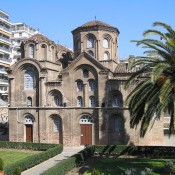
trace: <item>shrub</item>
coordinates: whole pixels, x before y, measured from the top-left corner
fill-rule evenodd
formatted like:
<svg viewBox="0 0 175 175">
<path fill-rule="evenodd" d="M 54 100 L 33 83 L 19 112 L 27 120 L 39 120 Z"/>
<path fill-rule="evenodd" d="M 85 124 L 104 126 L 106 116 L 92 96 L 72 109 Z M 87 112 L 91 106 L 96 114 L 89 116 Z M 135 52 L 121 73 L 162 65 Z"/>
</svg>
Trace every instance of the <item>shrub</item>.
<svg viewBox="0 0 175 175">
<path fill-rule="evenodd" d="M 17 142 L 0 142 L 0 147 L 3 148 L 3 147 L 8 148 L 26 149 L 36 150 L 43 151 L 44 149 L 44 152 L 39 153 L 25 158 L 25 159 L 15 162 L 15 163 L 5 167 L 4 170 L 5 174 L 8 175 L 14 175 L 14 172 L 18 173 L 21 171 L 23 171 L 32 167 L 56 155 L 61 153 L 63 150 L 63 145 L 59 144 L 60 145 L 56 144 L 35 143 Z"/>
<path fill-rule="evenodd" d="M 91 175 L 102 175 L 102 174 L 99 170 L 95 169 L 93 169 L 91 173 Z"/>
<path fill-rule="evenodd" d="M 4 167 L 4 163 L 1 157 L 0 160 L 0 171 L 3 171 Z"/>
<path fill-rule="evenodd" d="M 21 168 L 20 167 L 16 167 L 14 171 L 14 175 L 21 175 Z"/>
</svg>

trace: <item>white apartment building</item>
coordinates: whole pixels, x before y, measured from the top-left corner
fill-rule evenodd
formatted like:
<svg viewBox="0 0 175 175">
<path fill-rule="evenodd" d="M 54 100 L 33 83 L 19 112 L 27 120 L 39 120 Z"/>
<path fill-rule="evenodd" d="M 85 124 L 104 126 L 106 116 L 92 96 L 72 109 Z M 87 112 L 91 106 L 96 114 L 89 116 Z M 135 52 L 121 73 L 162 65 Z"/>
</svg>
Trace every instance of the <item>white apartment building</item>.
<svg viewBox="0 0 175 175">
<path fill-rule="evenodd" d="M 35 34 L 39 32 L 38 31 L 29 26 L 24 23 L 12 23 L 11 28 L 11 34 L 12 32 L 11 39 L 11 43 L 12 41 L 11 48 L 11 60 L 12 60 L 11 64 L 13 64 L 20 59 L 21 54 L 20 52 L 20 48 L 21 42 Z"/>
<path fill-rule="evenodd" d="M 8 89 L 8 79 L 7 74 L 5 70 L 7 68 L 10 66 L 11 58 L 10 60 L 11 49 L 10 51 L 11 41 L 10 39 L 11 35 L 11 24 L 9 20 L 9 15 L 5 12 L 1 10 L 0 11 L 0 106 L 5 106 L 7 105 Z"/>
</svg>

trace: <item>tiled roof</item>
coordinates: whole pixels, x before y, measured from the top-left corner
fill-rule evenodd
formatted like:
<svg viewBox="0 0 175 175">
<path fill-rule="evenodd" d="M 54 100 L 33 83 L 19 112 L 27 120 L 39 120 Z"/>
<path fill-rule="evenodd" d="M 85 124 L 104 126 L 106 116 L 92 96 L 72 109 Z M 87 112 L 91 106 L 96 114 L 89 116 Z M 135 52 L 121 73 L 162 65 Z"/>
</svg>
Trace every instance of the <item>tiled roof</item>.
<svg viewBox="0 0 175 175">
<path fill-rule="evenodd" d="M 93 21 L 91 21 L 86 23 L 79 27 L 86 27 L 99 26 L 112 27 L 114 27 L 106 23 L 96 20 Z"/>
<path fill-rule="evenodd" d="M 137 71 L 134 69 L 130 69 L 129 65 L 127 64 L 129 63 L 119 63 L 116 68 L 115 71 L 115 73 L 131 73 Z"/>
<path fill-rule="evenodd" d="M 54 44 L 54 42 L 53 41 L 49 39 L 45 36 L 41 34 L 36 34 L 32 36 L 25 40 L 24 43 L 28 42 L 29 41 L 34 41 L 39 43 L 44 42 L 51 43 L 49 44 Z"/>
</svg>

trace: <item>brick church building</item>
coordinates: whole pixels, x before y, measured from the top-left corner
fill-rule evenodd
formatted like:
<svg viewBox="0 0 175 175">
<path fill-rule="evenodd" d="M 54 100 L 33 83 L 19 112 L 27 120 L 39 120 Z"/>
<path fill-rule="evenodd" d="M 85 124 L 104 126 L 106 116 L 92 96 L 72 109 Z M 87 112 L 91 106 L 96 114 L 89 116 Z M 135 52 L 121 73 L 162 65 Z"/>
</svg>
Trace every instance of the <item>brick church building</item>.
<svg viewBox="0 0 175 175">
<path fill-rule="evenodd" d="M 103 22 L 95 20 L 88 22 L 72 31 L 74 50 L 73 52 L 67 48 L 55 43 L 46 37 L 40 34 L 34 35 L 23 42 L 21 46 L 22 58 L 8 70 L 9 82 L 9 111 L 8 115 L 9 121 L 9 141 L 30 142 L 55 143 L 61 143 L 65 145 L 103 144 L 124 144 L 147 145 L 163 145 L 165 141 L 164 134 L 164 121 L 156 121 L 153 128 L 149 130 L 144 138 L 139 138 L 139 129 L 131 129 L 129 124 L 130 118 L 128 109 L 124 102 L 128 94 L 132 89 L 134 85 L 127 90 L 124 90 L 124 86 L 127 79 L 135 70 L 130 70 L 129 65 L 132 59 L 128 59 L 127 61 L 119 62 L 118 57 L 118 40 L 119 30 L 116 28 Z"/>
</svg>

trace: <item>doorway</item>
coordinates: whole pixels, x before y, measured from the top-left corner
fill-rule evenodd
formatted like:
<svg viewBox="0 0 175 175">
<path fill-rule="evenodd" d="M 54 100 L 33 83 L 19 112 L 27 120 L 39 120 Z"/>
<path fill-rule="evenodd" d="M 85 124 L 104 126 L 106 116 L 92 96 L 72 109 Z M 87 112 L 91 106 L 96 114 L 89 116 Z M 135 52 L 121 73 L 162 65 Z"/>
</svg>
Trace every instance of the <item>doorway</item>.
<svg viewBox="0 0 175 175">
<path fill-rule="evenodd" d="M 26 125 L 26 142 L 33 142 L 33 125 Z"/>
</svg>

